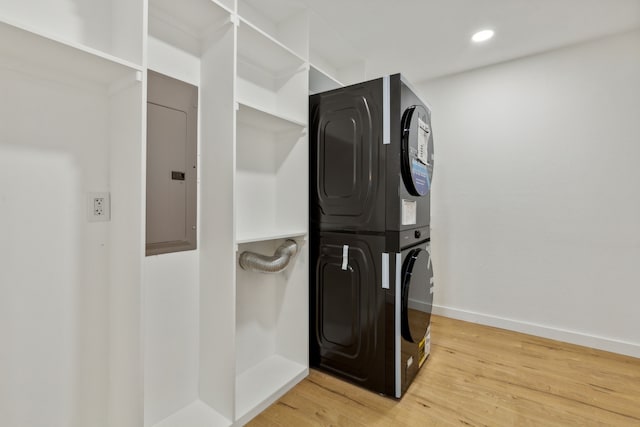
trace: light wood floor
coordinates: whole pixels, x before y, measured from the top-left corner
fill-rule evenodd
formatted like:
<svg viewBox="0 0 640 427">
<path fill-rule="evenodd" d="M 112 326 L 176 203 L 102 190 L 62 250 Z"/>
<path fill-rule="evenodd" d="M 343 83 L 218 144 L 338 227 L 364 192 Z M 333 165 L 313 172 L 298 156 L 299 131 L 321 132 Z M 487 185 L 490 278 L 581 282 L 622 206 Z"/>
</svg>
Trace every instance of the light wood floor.
<svg viewBox="0 0 640 427">
<path fill-rule="evenodd" d="M 432 354 L 401 401 L 383 397 L 351 385 L 321 372 L 312 369 L 310 376 L 250 423 L 250 427 L 269 426 L 421 426 L 454 425 L 487 426 L 562 426 L 573 425 L 640 426 L 640 359 L 632 358 L 480 325 L 434 316 L 432 326 Z"/>
</svg>

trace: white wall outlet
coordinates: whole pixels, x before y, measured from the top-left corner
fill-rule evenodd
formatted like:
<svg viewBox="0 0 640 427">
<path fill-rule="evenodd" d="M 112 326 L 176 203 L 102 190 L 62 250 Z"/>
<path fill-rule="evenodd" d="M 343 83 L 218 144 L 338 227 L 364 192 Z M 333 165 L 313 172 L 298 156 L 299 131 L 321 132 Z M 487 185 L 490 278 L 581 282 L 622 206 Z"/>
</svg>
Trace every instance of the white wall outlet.
<svg viewBox="0 0 640 427">
<path fill-rule="evenodd" d="M 110 192 L 92 192 L 88 193 L 87 202 L 87 210 L 88 222 L 110 221 Z"/>
</svg>

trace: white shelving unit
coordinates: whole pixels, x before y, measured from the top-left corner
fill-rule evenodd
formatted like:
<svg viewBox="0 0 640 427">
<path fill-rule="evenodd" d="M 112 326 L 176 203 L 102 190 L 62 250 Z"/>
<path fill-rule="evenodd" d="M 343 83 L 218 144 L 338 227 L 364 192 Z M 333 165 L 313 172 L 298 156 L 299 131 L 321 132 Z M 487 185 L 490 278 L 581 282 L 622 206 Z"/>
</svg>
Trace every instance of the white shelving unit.
<svg viewBox="0 0 640 427">
<path fill-rule="evenodd" d="M 286 237 L 294 239 L 299 243 L 299 252 L 285 271 L 275 275 L 244 271 L 236 266 L 236 353 L 235 418 L 239 424 L 244 424 L 272 403 L 308 374 L 308 262 L 305 241 L 308 229 L 308 67 L 307 18 L 302 9 L 291 7 L 292 2 L 273 0 L 262 1 L 240 0 L 238 4 L 239 19 L 237 56 L 235 208 L 237 254 L 248 251 L 271 255 Z"/>
<path fill-rule="evenodd" d="M 306 39 L 306 20 L 291 22 L 270 22 L 260 3 L 241 5 L 251 15 L 249 20 L 224 3 L 208 0 L 190 0 L 179 5 L 170 0 L 149 0 L 148 68 L 199 86 L 199 197 L 198 284 L 197 349 L 190 348 L 168 360 L 158 360 L 162 337 L 155 325 L 166 312 L 151 306 L 146 322 L 155 335 L 147 344 L 145 370 L 148 383 L 145 394 L 145 426 L 178 427 L 243 425 L 308 374 L 307 338 L 308 288 L 306 252 L 308 173 L 307 123 L 308 63 L 299 48 Z M 279 275 L 250 274 L 238 268 L 236 257 L 244 249 L 271 254 L 285 237 L 300 241 L 300 253 L 286 272 Z M 178 372 L 196 373 L 197 381 L 175 381 L 176 391 L 153 385 L 162 384 L 163 369 L 174 375 Z M 157 291 L 150 282 L 146 291 L 150 301 L 157 301 Z M 171 257 L 153 262 L 171 264 Z M 260 321 L 264 328 L 257 330 L 251 326 Z M 194 367 L 193 352 L 198 354 L 199 363 Z M 254 342 L 261 342 L 259 350 L 251 348 Z M 186 286 L 185 296 L 195 293 Z M 305 30 L 294 36 L 293 29 Z M 183 315 L 191 315 L 180 305 Z"/>
<path fill-rule="evenodd" d="M 283 45 L 245 21 L 241 20 L 238 28 L 237 89 L 236 98 L 239 103 L 253 106 L 263 111 L 267 111 L 275 115 L 289 117 L 299 122 L 307 122 L 305 109 L 299 109 L 300 101 L 306 91 L 307 83 L 307 66 L 305 60 Z"/>
<path fill-rule="evenodd" d="M 223 3 L 210 0 L 192 0 L 177 2 L 170 0 L 149 0 L 148 68 L 199 87 L 199 135 L 198 154 L 199 233 L 197 254 L 199 270 L 196 280 L 185 283 L 183 302 L 196 300 L 197 306 L 177 306 L 174 317 L 189 316 L 198 329 L 195 342 L 171 361 L 153 360 L 164 356 L 153 350 L 163 346 L 160 333 L 147 343 L 145 413 L 145 426 L 230 426 L 234 420 L 234 329 L 233 325 L 235 300 L 234 289 L 235 257 L 233 236 L 234 76 L 236 28 L 234 10 Z M 193 378 L 189 382 L 176 378 L 173 389 L 168 389 L 162 379 L 167 370 L 174 376 L 183 371 Z M 150 309 L 146 321 L 148 330 L 152 331 L 167 313 Z M 146 290 L 149 300 L 162 300 L 154 297 L 160 291 L 151 281 Z M 170 254 L 154 262 L 168 265 L 177 254 Z M 190 264 L 174 268 L 192 268 Z"/>
<path fill-rule="evenodd" d="M 308 300 L 308 251 L 304 240 L 299 235 L 296 239 L 299 246 L 299 252 L 293 260 L 291 265 L 282 273 L 268 275 L 237 269 L 236 300 L 236 418 L 240 424 L 244 424 L 280 397 L 301 380 L 308 375 L 308 304 L 299 304 Z M 238 255 L 246 250 L 255 252 L 272 254 L 282 242 L 282 238 L 262 241 L 239 244 Z"/>
<path fill-rule="evenodd" d="M 23 5 L 19 2 L 0 2 L 0 52 L 0 165 L 0 182 L 3 204 L 0 223 L 12 227 L 2 231 L 3 283 L 17 285 L 6 289 L 1 299 L 22 308 L 3 321 L 2 336 L 9 342 L 0 373 L 12 395 L 0 403 L 0 424 L 27 425 L 63 425 L 74 419 L 75 425 L 116 426 L 138 426 L 142 409 L 140 351 L 140 284 L 143 243 L 143 69 L 130 60 L 141 61 L 132 52 L 142 52 L 142 37 L 134 37 L 143 26 L 140 18 L 136 28 L 122 26 L 131 35 L 126 53 L 117 47 L 91 43 L 61 25 L 72 17 L 46 3 Z M 89 222 L 89 193 L 106 192 L 110 194 L 111 221 Z M 112 28 L 93 28 L 90 35 L 102 40 L 114 36 Z M 117 2 L 104 1 L 104 7 L 117 8 Z M 38 14 L 28 13 L 28 9 L 42 7 Z M 38 409 L 31 411 L 15 410 L 25 407 Z M 29 395 L 27 402 L 19 400 Z"/>
<path fill-rule="evenodd" d="M 236 219 L 237 241 L 246 242 L 257 238 L 261 240 L 265 236 L 295 235 L 307 230 L 307 208 L 305 203 L 307 191 L 307 179 L 306 172 L 308 159 L 306 124 L 240 104 L 237 116 L 236 153 Z"/>
<path fill-rule="evenodd" d="M 317 26 L 302 1 L 282 0 L 35 0 L 27 2 L 0 0 L 0 166 L 1 224 L 12 224 L 3 233 L 0 249 L 8 260 L 1 279 L 16 284 L 1 300 L 24 308 L 22 301 L 35 301 L 0 325 L 3 336 L 9 336 L 9 361 L 0 370 L 10 389 L 21 390 L 33 397 L 18 393 L 0 402 L 0 425 L 67 425 L 71 427 L 225 427 L 245 424 L 308 375 L 308 94 L 357 80 L 365 68 L 331 31 Z M 146 104 L 147 68 L 198 86 L 198 248 L 194 251 L 145 257 Z M 286 239 L 296 240 L 300 250 L 284 272 L 270 275 L 241 270 L 236 259 L 244 250 L 270 255 Z M 106 222 L 88 222 L 88 193 L 109 192 L 112 218 Z M 18 411 L 26 405 L 39 410 Z"/>
</svg>

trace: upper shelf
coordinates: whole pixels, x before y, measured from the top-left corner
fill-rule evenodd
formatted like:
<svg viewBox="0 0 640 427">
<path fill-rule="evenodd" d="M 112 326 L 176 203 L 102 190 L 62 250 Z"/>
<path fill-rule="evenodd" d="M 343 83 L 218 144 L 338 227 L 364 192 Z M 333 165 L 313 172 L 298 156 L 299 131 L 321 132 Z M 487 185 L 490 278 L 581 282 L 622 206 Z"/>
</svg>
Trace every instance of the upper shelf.
<svg viewBox="0 0 640 427">
<path fill-rule="evenodd" d="M 306 123 L 292 118 L 266 111 L 259 107 L 251 105 L 245 102 L 239 103 L 237 119 L 238 123 L 262 129 L 271 132 L 280 132 L 292 130 L 301 130 L 306 127 Z"/>
<path fill-rule="evenodd" d="M 149 0 L 149 35 L 196 57 L 200 57 L 203 52 L 207 47 L 207 41 L 217 29 L 232 22 L 233 12 L 224 5 L 215 0 L 185 0 L 181 1 L 169 0 Z"/>
<path fill-rule="evenodd" d="M 309 71 L 309 93 L 313 94 L 327 91 L 342 87 L 343 84 L 315 65 L 311 64 Z"/>
<path fill-rule="evenodd" d="M 308 15 L 305 7 L 301 3 L 288 0 L 238 0 L 238 13 L 245 22 L 250 22 L 270 37 L 294 51 L 298 55 L 306 59 L 308 56 L 308 45 L 307 41 L 308 29 Z"/>
<path fill-rule="evenodd" d="M 184 0 L 180 1 L 170 0 L 149 0 L 149 15 L 154 18 L 170 24 L 178 28 L 194 38 L 201 38 L 208 28 L 219 26 L 220 24 L 228 22 L 233 12 L 222 4 L 215 0 Z M 153 33 L 154 29 L 150 24 L 150 32 Z"/>
<path fill-rule="evenodd" d="M 240 18 L 238 30 L 238 55 L 241 60 L 246 63 L 263 69 L 277 77 L 286 75 L 294 72 L 305 64 L 305 60 L 293 51 L 266 33 L 242 18 Z"/>
<path fill-rule="evenodd" d="M 59 40 L 54 37 L 36 32 L 28 28 L 3 21 L 0 25 L 0 53 L 2 65 L 20 67 L 28 66 L 37 69 L 44 69 L 47 73 L 56 72 L 77 79 L 105 85 L 110 85 L 122 79 L 132 77 L 133 73 L 143 71 L 137 65 L 88 47 Z"/>
<path fill-rule="evenodd" d="M 143 55 L 143 16 L 144 2 L 124 0 L 68 0 L 56 1 L 48 0 L 31 0 L 27 1 L 4 0 L 0 2 L 0 20 L 59 41 L 63 41 L 77 47 L 84 46 L 142 66 Z"/>
</svg>

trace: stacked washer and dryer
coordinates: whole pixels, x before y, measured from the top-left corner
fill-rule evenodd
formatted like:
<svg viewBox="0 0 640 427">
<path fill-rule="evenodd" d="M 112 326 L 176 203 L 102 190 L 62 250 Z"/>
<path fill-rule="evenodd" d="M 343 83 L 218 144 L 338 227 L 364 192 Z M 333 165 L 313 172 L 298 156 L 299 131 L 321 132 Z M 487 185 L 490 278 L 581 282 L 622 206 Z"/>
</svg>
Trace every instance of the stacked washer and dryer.
<svg viewBox="0 0 640 427">
<path fill-rule="evenodd" d="M 397 398 L 401 397 L 429 355 L 430 347 L 430 323 L 433 294 L 433 277 L 430 254 L 430 191 L 433 168 L 433 140 L 430 122 L 431 111 L 400 75 L 396 74 L 378 79 L 310 96 L 310 343 L 310 359 L 311 365 L 376 392 Z"/>
</svg>

